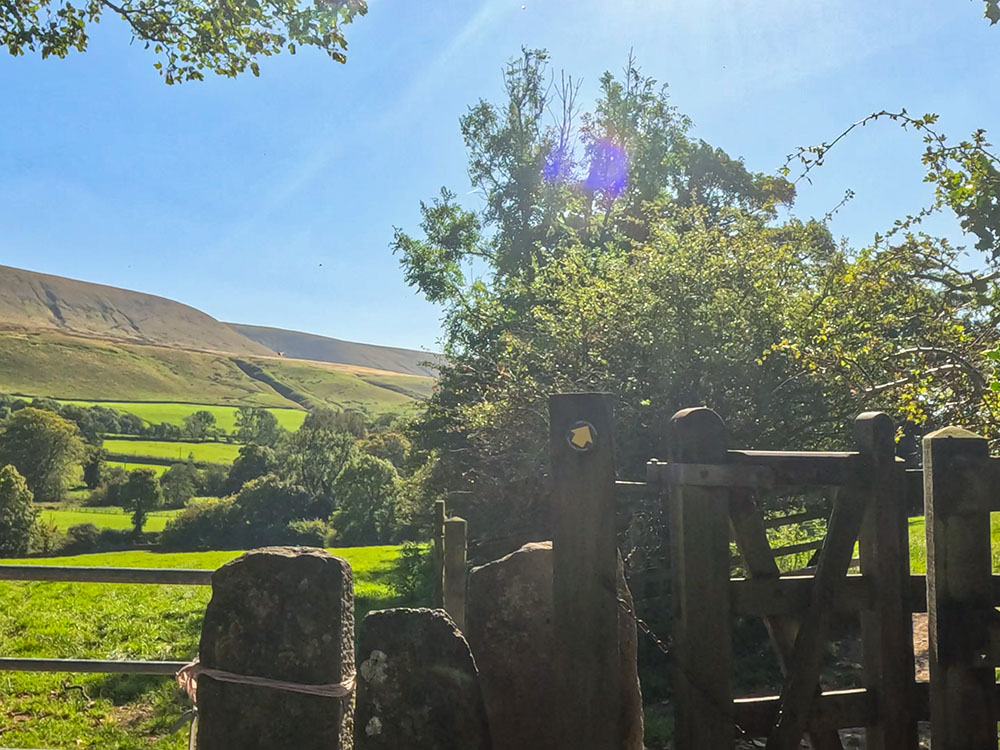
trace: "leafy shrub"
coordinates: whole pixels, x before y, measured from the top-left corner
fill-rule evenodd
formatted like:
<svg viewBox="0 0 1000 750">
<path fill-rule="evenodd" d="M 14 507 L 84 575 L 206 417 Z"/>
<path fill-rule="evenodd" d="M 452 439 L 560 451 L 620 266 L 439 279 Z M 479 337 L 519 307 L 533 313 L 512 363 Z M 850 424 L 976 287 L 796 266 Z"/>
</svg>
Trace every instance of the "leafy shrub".
<svg viewBox="0 0 1000 750">
<path fill-rule="evenodd" d="M 105 528 L 100 530 L 100 534 L 98 542 L 98 550 L 111 551 L 133 548 L 135 542 L 134 532 L 127 529 L 111 529 Z"/>
<path fill-rule="evenodd" d="M 160 544 L 167 549 L 186 550 L 234 549 L 242 546 L 243 535 L 237 521 L 233 500 L 228 498 L 209 503 L 194 503 L 181 513 L 169 521 L 160 536 Z"/>
<path fill-rule="evenodd" d="M 53 523 L 46 522 L 42 520 L 38 520 L 33 527 L 31 532 L 29 550 L 30 552 L 40 554 L 49 554 L 61 549 L 65 541 L 65 534 Z"/>
<path fill-rule="evenodd" d="M 328 524 L 318 518 L 309 520 L 297 520 L 289 522 L 285 529 L 286 539 L 283 543 L 291 545 L 315 547 L 324 547 L 327 538 L 332 531 Z"/>
<path fill-rule="evenodd" d="M 407 542 L 403 544 L 393 574 L 395 588 L 404 598 L 413 603 L 425 603 L 430 602 L 432 590 L 432 561 L 428 545 Z"/>
<path fill-rule="evenodd" d="M 66 534 L 66 539 L 60 551 L 70 554 L 80 554 L 92 552 L 98 548 L 101 530 L 93 523 L 71 525 Z"/>
</svg>

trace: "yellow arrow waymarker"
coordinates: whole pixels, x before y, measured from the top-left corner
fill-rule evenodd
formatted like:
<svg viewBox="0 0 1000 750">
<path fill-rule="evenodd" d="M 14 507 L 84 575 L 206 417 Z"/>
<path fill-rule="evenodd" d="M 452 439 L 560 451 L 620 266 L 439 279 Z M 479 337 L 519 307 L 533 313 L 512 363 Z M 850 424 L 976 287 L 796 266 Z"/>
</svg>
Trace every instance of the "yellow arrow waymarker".
<svg viewBox="0 0 1000 750">
<path fill-rule="evenodd" d="M 594 435 L 590 424 L 582 424 L 569 429 L 569 441 L 571 446 L 578 450 L 587 450 L 592 447 L 594 440 Z"/>
</svg>

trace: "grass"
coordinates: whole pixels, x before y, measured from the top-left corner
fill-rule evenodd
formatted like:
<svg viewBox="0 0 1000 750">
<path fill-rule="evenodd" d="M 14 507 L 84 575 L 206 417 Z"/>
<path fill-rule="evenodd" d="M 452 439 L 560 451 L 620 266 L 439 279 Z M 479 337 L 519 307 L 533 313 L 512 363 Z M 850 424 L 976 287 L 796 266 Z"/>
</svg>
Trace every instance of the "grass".
<svg viewBox="0 0 1000 750">
<path fill-rule="evenodd" d="M 20 582 L 0 583 L 0 640 L 4 656 L 187 660 L 196 654 L 202 615 L 211 592 L 206 587 Z M 186 732 L 167 733 L 187 706 L 169 678 L 128 676 L 11 672 L 0 676 L 0 745 L 7 747 L 90 748 L 105 750 L 180 750 L 186 747 Z M 399 547 L 370 547 L 330 550 L 348 560 L 354 569 L 356 605 L 359 618 L 368 609 L 401 603 L 392 579 Z M 143 551 L 99 554 L 16 562 L 61 565 L 143 567 L 215 568 L 238 556 L 240 552 L 215 552 L 163 554 Z"/>
<path fill-rule="evenodd" d="M 222 409 L 216 416 L 222 427 L 233 423 L 232 407 L 243 405 L 280 407 L 275 414 L 293 428 L 302 409 L 271 386 L 245 374 L 228 355 L 75 337 L 53 332 L 36 333 L 0 332 L 0 392 L 49 397 L 62 400 L 115 403 L 149 421 L 174 421 L 207 403 Z M 386 372 L 375 369 L 291 359 L 250 357 L 251 361 L 265 369 L 274 378 L 316 404 L 334 407 L 363 409 L 374 414 L 402 413 L 414 404 L 414 399 L 428 395 L 435 381 L 431 378 Z"/>
<path fill-rule="evenodd" d="M 164 465 L 142 463 L 141 461 L 107 461 L 106 464 L 109 467 L 119 467 L 129 471 L 139 469 L 150 469 L 158 476 L 162 475 L 169 467 Z"/>
<path fill-rule="evenodd" d="M 43 510 L 41 516 L 43 521 L 53 524 L 61 530 L 66 530 L 71 526 L 80 524 L 91 523 L 99 528 L 120 529 L 132 529 L 131 514 L 117 508 L 80 508 L 76 509 L 63 509 Z M 163 530 L 170 519 L 181 511 L 177 510 L 152 511 L 148 516 L 144 530 L 154 532 Z"/>
<path fill-rule="evenodd" d="M 0 391 L 66 399 L 99 400 L 109 399 L 160 402 L 176 402 L 296 407 L 269 387 L 246 376 L 227 356 L 150 346 L 114 343 L 47 332 L 30 334 L 6 332 L 0 334 Z"/>
<path fill-rule="evenodd" d="M 280 359 L 262 359 L 252 358 L 254 362 L 275 379 L 307 397 L 315 403 L 343 409 L 362 409 L 375 414 L 404 412 L 415 404 L 414 396 L 429 393 L 435 380 L 428 377 L 388 373 L 361 367 Z"/>
<path fill-rule="evenodd" d="M 195 412 L 205 410 L 210 412 L 216 417 L 216 426 L 231 433 L 235 430 L 237 409 L 231 406 L 224 406 L 174 402 L 142 403 L 115 401 L 102 401 L 62 400 L 62 402 L 86 407 L 98 405 L 113 409 L 120 412 L 134 414 L 148 423 L 155 424 L 163 423 L 182 425 L 185 418 Z M 294 431 L 300 427 L 307 414 L 303 409 L 270 408 L 268 409 L 276 418 L 280 426 L 290 431 Z"/>
<path fill-rule="evenodd" d="M 153 457 L 185 461 L 189 455 L 193 455 L 194 460 L 214 463 L 231 464 L 238 455 L 241 446 L 237 444 L 209 442 L 205 443 L 116 439 L 105 439 L 103 445 L 108 452 L 114 454 L 122 454 L 139 457 Z"/>
</svg>

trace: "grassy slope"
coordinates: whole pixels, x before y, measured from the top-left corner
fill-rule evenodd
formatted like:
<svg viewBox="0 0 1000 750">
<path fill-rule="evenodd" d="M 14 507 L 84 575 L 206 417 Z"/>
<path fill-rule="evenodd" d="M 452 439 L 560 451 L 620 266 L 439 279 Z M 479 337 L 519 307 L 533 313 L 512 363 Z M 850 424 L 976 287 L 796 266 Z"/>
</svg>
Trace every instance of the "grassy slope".
<svg viewBox="0 0 1000 750">
<path fill-rule="evenodd" d="M 108 452 L 116 454 L 123 454 L 140 457 L 145 456 L 173 459 L 184 461 L 192 454 L 195 461 L 201 461 L 226 464 L 231 463 L 237 456 L 241 446 L 237 444 L 208 442 L 202 443 L 177 441 L 177 442 L 143 440 L 105 439 L 103 445 Z"/>
<path fill-rule="evenodd" d="M 86 401 L 156 402 L 160 404 L 131 404 L 130 412 L 167 403 L 184 405 L 211 404 L 221 406 L 254 405 L 299 410 L 298 404 L 277 393 L 273 388 L 244 374 L 228 356 L 148 346 L 107 342 L 52 333 L 36 334 L 0 332 L 0 392 Z M 275 358 L 252 358 L 276 379 L 318 404 L 343 408 L 362 408 L 376 414 L 405 411 L 413 402 L 413 397 L 428 394 L 434 381 L 427 377 L 402 375 L 361 367 Z M 280 419 L 299 419 L 283 409 L 276 413 Z"/>
<path fill-rule="evenodd" d="M 318 403 L 346 409 L 365 409 L 377 414 L 392 412 L 401 413 L 414 404 L 414 399 L 410 396 L 377 384 L 379 379 L 398 387 L 405 387 L 413 393 L 428 392 L 433 383 L 432 379 L 419 376 L 396 375 L 352 366 L 276 359 L 253 359 L 254 362 L 276 379 Z"/>
<path fill-rule="evenodd" d="M 22 334 L 3 332 L 0 336 L 0 391 L 69 399 L 114 399 L 144 401 L 167 401 L 295 407 L 295 405 L 266 386 L 247 377 L 225 356 L 148 346 L 119 344 L 54 334 Z"/>
<path fill-rule="evenodd" d="M 0 582 L 0 638 L 4 656 L 187 660 L 196 653 L 202 614 L 210 594 L 208 587 Z M 0 682 L 0 745 L 7 747 L 96 748 L 103 750 L 179 750 L 186 747 L 186 731 L 171 735 L 166 732 L 187 706 L 169 678 L 31 673 L 8 673 Z M 349 561 L 354 569 L 356 603 L 360 615 L 369 609 L 399 603 L 390 579 L 399 549 L 391 546 L 331 550 Z M 27 561 L 42 564 L 140 567 L 215 568 L 236 557 L 238 552 L 179 553 L 125 552 Z"/>
<path fill-rule="evenodd" d="M 43 510 L 41 516 L 43 521 L 54 524 L 61 530 L 65 530 L 74 525 L 90 523 L 100 528 L 119 529 L 132 529 L 131 514 L 116 508 L 94 508 L 92 509 L 67 509 Z M 180 510 L 153 511 L 148 516 L 144 529 L 151 532 L 161 531 L 172 517 L 181 512 Z"/>
<path fill-rule="evenodd" d="M 216 417 L 216 426 L 231 433 L 235 428 L 237 411 L 235 407 L 173 402 L 153 403 L 142 403 L 115 401 L 101 401 L 63 400 L 62 403 L 70 403 L 85 407 L 100 405 L 124 413 L 131 413 L 151 424 L 167 423 L 181 426 L 185 418 L 191 414 L 203 410 L 209 411 Z M 268 409 L 276 418 L 280 426 L 291 431 L 297 429 L 305 419 L 307 413 L 302 409 L 279 408 Z"/>
</svg>

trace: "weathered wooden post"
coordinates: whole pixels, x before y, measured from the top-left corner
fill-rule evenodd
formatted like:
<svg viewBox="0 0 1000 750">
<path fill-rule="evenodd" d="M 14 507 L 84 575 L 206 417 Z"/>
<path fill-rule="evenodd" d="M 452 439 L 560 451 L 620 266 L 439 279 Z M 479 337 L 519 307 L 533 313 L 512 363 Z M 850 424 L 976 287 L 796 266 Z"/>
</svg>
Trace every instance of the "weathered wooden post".
<svg viewBox="0 0 1000 750">
<path fill-rule="evenodd" d="M 200 664 L 196 666 L 198 717 L 197 746 L 204 750 L 335 750 L 351 748 L 354 665 L 354 607 L 352 573 L 349 563 L 322 550 L 303 548 L 267 548 L 247 553 L 216 571 L 212 577 L 212 598 L 205 613 L 200 644 Z M 255 678 L 263 678 L 272 684 L 255 684 Z M 341 697 L 320 694 L 328 691 Z M 296 690 L 314 691 L 307 695 Z"/>
<path fill-rule="evenodd" d="M 915 689 L 912 618 L 905 597 L 909 579 L 908 510 L 905 503 L 903 465 L 895 460 L 894 426 L 887 414 L 866 411 L 855 420 L 855 439 L 859 451 L 870 460 L 872 482 L 859 537 L 861 572 L 869 582 L 871 606 L 861 611 L 865 687 L 873 693 L 878 707 L 877 722 L 865 728 L 868 750 L 904 750 L 918 747 L 917 721 L 913 711 Z"/>
<path fill-rule="evenodd" d="M 932 739 L 933 750 L 994 750 L 997 746 L 996 680 L 990 645 L 990 623 L 996 617 L 991 594 L 991 536 L 988 498 L 989 484 L 973 481 L 986 475 L 989 457 L 987 440 L 973 433 L 952 427 L 928 434 L 923 441 L 924 489 L 927 554 L 927 594 L 929 621 Z"/>
<path fill-rule="evenodd" d="M 434 503 L 433 540 L 432 566 L 433 568 L 432 601 L 434 608 L 442 608 L 444 604 L 445 535 L 446 506 L 444 499 L 439 499 Z"/>
<path fill-rule="evenodd" d="M 731 679 L 732 659 L 731 610 L 730 604 L 729 490 L 723 487 L 678 484 L 670 489 L 668 505 L 673 552 L 674 600 L 675 744 L 678 750 L 731 750 L 735 740 Z M 714 411 L 703 407 L 681 410 L 672 418 L 668 449 L 670 464 L 724 464 L 728 458 L 724 422 Z"/>
<path fill-rule="evenodd" d="M 444 597 L 444 608 L 460 630 L 464 631 L 465 625 L 467 574 L 467 523 L 465 519 L 454 517 L 446 520 L 444 526 L 445 534 Z"/>
<path fill-rule="evenodd" d="M 550 396 L 550 444 L 553 485 L 552 512 L 553 544 L 553 613 L 556 651 L 555 657 L 562 710 L 551 719 L 561 724 L 558 750 L 607 750 L 617 747 L 621 733 L 620 686 L 617 677 L 619 665 L 618 606 L 616 589 L 617 553 L 615 526 L 615 480 L 612 402 L 609 394 L 577 393 Z"/>
</svg>

